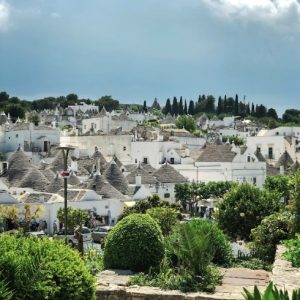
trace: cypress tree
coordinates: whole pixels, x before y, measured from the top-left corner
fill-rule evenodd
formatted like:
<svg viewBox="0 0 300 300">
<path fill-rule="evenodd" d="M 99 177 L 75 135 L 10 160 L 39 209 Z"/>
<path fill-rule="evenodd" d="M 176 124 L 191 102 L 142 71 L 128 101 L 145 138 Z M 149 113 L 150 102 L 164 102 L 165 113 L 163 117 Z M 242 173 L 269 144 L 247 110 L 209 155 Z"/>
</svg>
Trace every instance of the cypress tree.
<svg viewBox="0 0 300 300">
<path fill-rule="evenodd" d="M 223 113 L 224 111 L 223 106 L 223 102 L 220 96 L 219 95 L 217 109 L 217 113 L 218 115 Z"/>
<path fill-rule="evenodd" d="M 239 104 L 238 95 L 236 94 L 235 98 L 234 111 L 234 115 L 237 116 L 238 116 L 239 112 Z"/>
<path fill-rule="evenodd" d="M 226 113 L 228 112 L 227 105 L 227 97 L 225 94 L 224 99 L 224 105 L 223 112 Z"/>
<path fill-rule="evenodd" d="M 189 116 L 190 115 L 194 115 L 194 101 L 192 100 L 190 100 L 188 111 Z"/>
<path fill-rule="evenodd" d="M 246 115 L 250 115 L 251 114 L 250 107 L 250 106 L 249 101 L 246 107 Z"/>
<path fill-rule="evenodd" d="M 255 109 L 254 104 L 252 101 L 251 110 L 251 116 L 255 116 Z"/>
<path fill-rule="evenodd" d="M 168 98 L 166 102 L 166 104 L 164 108 L 164 113 L 165 115 L 170 114 L 171 114 L 171 109 L 172 111 L 171 106 L 171 102 L 169 98 Z"/>
<path fill-rule="evenodd" d="M 147 108 L 146 100 L 144 100 L 143 107 L 143 112 L 146 113 L 147 113 L 148 109 Z"/>
<path fill-rule="evenodd" d="M 172 115 L 177 116 L 178 114 L 178 102 L 176 97 L 173 98 L 172 111 Z"/>
<path fill-rule="evenodd" d="M 184 113 L 183 100 L 181 95 L 178 107 L 178 113 L 179 115 L 183 115 Z"/>
<path fill-rule="evenodd" d="M 186 99 L 185 98 L 184 109 L 184 114 L 187 115 L 188 113 L 188 111 Z"/>
</svg>

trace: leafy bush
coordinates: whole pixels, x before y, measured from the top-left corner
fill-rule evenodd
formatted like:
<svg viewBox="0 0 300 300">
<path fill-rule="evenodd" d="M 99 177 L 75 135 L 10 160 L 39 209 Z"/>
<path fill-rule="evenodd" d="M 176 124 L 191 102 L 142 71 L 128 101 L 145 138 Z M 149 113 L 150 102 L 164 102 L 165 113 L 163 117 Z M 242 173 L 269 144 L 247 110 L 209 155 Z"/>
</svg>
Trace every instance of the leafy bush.
<svg viewBox="0 0 300 300">
<path fill-rule="evenodd" d="M 276 249 L 276 245 L 282 240 L 289 238 L 293 223 L 293 219 L 291 214 L 287 212 L 273 214 L 263 219 L 260 225 L 255 228 L 251 230 L 251 237 L 253 241 L 250 245 L 251 250 L 253 255 L 269 263 L 273 262 L 275 255 Z"/>
<path fill-rule="evenodd" d="M 199 236 L 209 236 L 211 241 L 213 251 L 212 262 L 218 265 L 226 266 L 230 266 L 232 262 L 233 258 L 233 254 L 232 249 L 223 232 L 218 228 L 216 224 L 210 221 L 203 219 L 193 219 L 187 223 L 193 228 Z M 170 243 L 169 252 L 173 252 L 172 248 L 175 249 L 177 244 L 180 239 L 178 235 L 178 229 L 177 232 L 175 230 L 173 236 L 170 237 Z"/>
<path fill-rule="evenodd" d="M 95 275 L 100 272 L 104 269 L 103 260 L 103 255 L 98 253 L 97 252 L 95 249 L 89 249 L 84 255 L 83 257 L 84 263 L 86 267 L 89 271 L 91 274 Z"/>
<path fill-rule="evenodd" d="M 298 170 L 292 177 L 290 181 L 291 192 L 292 198 L 293 210 L 295 214 L 294 227 L 294 232 L 300 232 L 300 170 Z"/>
<path fill-rule="evenodd" d="M 176 240 L 173 244 L 173 250 L 176 257 L 178 258 L 179 264 L 191 272 L 196 276 L 201 276 L 205 274 L 210 263 L 211 263 L 215 253 L 214 245 L 213 240 L 213 230 L 211 227 L 208 231 L 206 226 L 199 226 L 193 222 L 190 222 L 181 224 L 177 227 L 176 234 Z"/>
<path fill-rule="evenodd" d="M 241 268 L 246 268 L 254 270 L 262 270 L 271 271 L 272 269 L 272 265 L 267 263 L 264 261 L 260 259 L 252 257 L 245 256 L 245 257 L 236 258 L 233 263 L 233 267 L 238 268 L 243 267 Z"/>
<path fill-rule="evenodd" d="M 210 266 L 209 267 L 206 274 L 203 275 L 199 281 L 199 277 L 195 277 L 192 273 L 185 269 L 182 268 L 174 269 L 165 259 L 164 262 L 161 266 L 159 272 L 156 272 L 152 270 L 147 274 L 143 273 L 139 273 L 131 278 L 128 284 L 130 285 L 149 286 L 158 287 L 165 290 L 179 290 L 183 292 L 192 292 L 201 291 L 212 292 L 215 290 L 215 286 L 221 282 L 221 276 L 219 271 L 216 267 Z"/>
<path fill-rule="evenodd" d="M 240 145 L 244 145 L 245 141 L 241 138 L 234 136 L 223 136 L 222 138 L 222 142 L 225 143 L 229 140 L 230 145 L 231 144 L 233 143 L 238 146 Z"/>
<path fill-rule="evenodd" d="M 0 280 L 6 280 L 8 291 L 14 291 L 13 299 L 85 299 L 89 300 L 94 298 L 95 286 L 94 278 L 85 267 L 78 253 L 68 247 L 61 242 L 53 240 L 24 237 L 11 236 L 4 234 L 0 236 Z"/>
<path fill-rule="evenodd" d="M 273 193 L 262 191 L 254 186 L 249 184 L 241 184 L 231 189 L 217 205 L 218 209 L 217 213 L 215 215 L 218 223 L 221 229 L 232 238 L 237 238 L 249 240 L 251 231 L 254 228 L 258 226 L 263 218 L 280 210 L 280 195 L 275 192 Z"/>
<path fill-rule="evenodd" d="M 172 208 L 157 207 L 146 210 L 148 211 L 145 212 L 150 215 L 159 225 L 162 231 L 163 235 L 168 235 L 171 231 L 174 226 L 178 221 L 178 217 L 179 213 L 178 211 Z"/>
<path fill-rule="evenodd" d="M 245 300 L 289 300 L 290 298 L 288 292 L 285 290 L 278 290 L 275 285 L 274 287 L 272 282 L 271 281 L 263 294 L 258 290 L 257 286 L 254 287 L 254 292 L 252 293 L 248 291 L 248 290 L 244 288 L 244 291 L 243 296 Z M 300 289 L 296 290 L 294 290 L 292 294 L 292 300 L 300 300 Z"/>
<path fill-rule="evenodd" d="M 287 251 L 284 253 L 284 257 L 288 260 L 292 262 L 292 266 L 295 267 L 300 267 L 300 233 L 299 233 L 297 234 L 296 234 L 294 239 L 289 239 L 291 240 L 284 241 L 284 245 L 287 247 Z"/>
<path fill-rule="evenodd" d="M 121 215 L 119 216 L 118 221 L 122 220 L 122 219 L 131 214 L 138 213 L 140 213 L 145 214 L 148 209 L 156 207 L 162 207 L 171 208 L 175 209 L 179 214 L 181 208 L 180 204 L 176 203 L 172 203 L 168 201 L 159 198 L 159 196 L 155 194 L 156 195 L 150 196 L 144 200 L 137 201 L 135 205 L 131 207 L 126 207 L 123 211 Z M 179 215 L 179 219 L 181 217 L 180 213 Z"/>
<path fill-rule="evenodd" d="M 4 280 L 0 280 L 0 300 L 9 300 L 13 299 L 14 293 L 14 292 L 9 289 L 8 286 L 8 285 Z"/>
<path fill-rule="evenodd" d="M 105 268 L 110 268 L 129 269 L 135 271 L 145 271 L 151 267 L 158 267 L 164 255 L 163 238 L 161 231 L 157 223 L 147 214 L 133 214 L 124 218 L 124 219 L 117 223 L 109 233 L 106 239 L 103 259 Z"/>
<path fill-rule="evenodd" d="M 276 191 L 281 194 L 279 195 L 282 197 L 289 197 L 290 194 L 289 177 L 285 175 L 277 175 L 275 176 L 268 176 L 265 181 L 264 184 L 264 188 L 269 191 Z"/>
</svg>

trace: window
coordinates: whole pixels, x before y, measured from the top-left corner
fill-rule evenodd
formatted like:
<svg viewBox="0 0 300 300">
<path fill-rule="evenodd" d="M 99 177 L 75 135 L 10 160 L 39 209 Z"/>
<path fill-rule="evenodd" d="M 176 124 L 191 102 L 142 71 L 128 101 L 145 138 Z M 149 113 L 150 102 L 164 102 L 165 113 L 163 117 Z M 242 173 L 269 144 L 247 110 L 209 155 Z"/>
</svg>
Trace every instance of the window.
<svg viewBox="0 0 300 300">
<path fill-rule="evenodd" d="M 137 161 L 139 160 L 135 159 L 135 163 L 137 163 Z"/>
<path fill-rule="evenodd" d="M 170 159 L 170 164 L 174 164 L 175 162 L 174 158 L 172 156 Z"/>
<path fill-rule="evenodd" d="M 250 162 L 251 160 L 251 158 L 248 154 L 247 161 Z"/>
<path fill-rule="evenodd" d="M 257 181 L 256 177 L 253 177 L 253 184 L 256 185 Z"/>
<path fill-rule="evenodd" d="M 164 196 L 164 198 L 170 198 L 170 193 L 165 193 Z"/>
<path fill-rule="evenodd" d="M 143 158 L 143 163 L 146 164 L 148 164 L 148 158 L 146 157 Z"/>
<path fill-rule="evenodd" d="M 123 151 L 126 151 L 126 146 L 123 146 Z"/>
<path fill-rule="evenodd" d="M 20 137 L 18 136 L 20 135 L 16 134 L 16 138 Z"/>
<path fill-rule="evenodd" d="M 273 159 L 273 149 L 274 148 L 270 147 L 268 149 L 268 157 L 269 159 Z"/>
</svg>

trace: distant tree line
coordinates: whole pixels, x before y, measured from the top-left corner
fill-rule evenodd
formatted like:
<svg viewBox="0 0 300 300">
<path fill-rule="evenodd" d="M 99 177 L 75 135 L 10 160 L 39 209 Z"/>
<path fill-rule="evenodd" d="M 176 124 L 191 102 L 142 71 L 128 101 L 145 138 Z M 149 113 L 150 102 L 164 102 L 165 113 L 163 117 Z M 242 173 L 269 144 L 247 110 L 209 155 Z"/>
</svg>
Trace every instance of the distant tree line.
<svg viewBox="0 0 300 300">
<path fill-rule="evenodd" d="M 191 99 L 187 105 L 186 98 L 184 101 L 181 96 L 178 102 L 177 97 L 174 97 L 172 102 L 169 97 L 163 109 L 163 114 L 170 114 L 174 116 L 187 114 L 191 115 L 195 115 L 201 113 L 213 114 L 218 115 L 232 115 L 244 117 L 247 116 L 251 116 L 259 118 L 269 117 L 278 120 L 278 116 L 276 110 L 272 108 L 268 109 L 263 105 L 254 105 L 254 103 L 247 103 L 244 101 L 240 101 L 238 95 L 234 96 L 236 98 L 224 96 L 223 99 L 220 95 L 217 102 L 214 96 L 210 95 L 199 95 L 197 102 Z"/>
<path fill-rule="evenodd" d="M 146 99 L 142 105 L 136 104 L 122 104 L 111 96 L 107 95 L 103 96 L 96 100 L 92 100 L 88 98 L 79 98 L 77 94 L 71 93 L 65 96 L 52 97 L 52 96 L 34 100 L 32 101 L 22 100 L 17 97 L 11 96 L 3 90 L 0 94 L 0 110 L 10 114 L 13 122 L 19 117 L 20 119 L 24 118 L 27 111 L 35 111 L 39 112 L 45 109 L 53 110 L 58 106 L 63 108 L 83 102 L 87 104 L 93 104 L 98 106 L 100 110 L 104 107 L 108 111 L 120 109 L 126 109 L 140 113 L 149 111 L 158 113 L 169 114 L 176 116 L 190 115 L 192 116 L 204 113 L 208 114 L 209 116 L 216 115 L 221 118 L 225 116 L 236 116 L 257 118 L 263 121 L 271 128 L 278 126 L 279 122 L 286 124 L 300 124 L 300 110 L 294 109 L 287 109 L 280 120 L 278 114 L 274 108 L 268 108 L 262 104 L 260 105 L 240 100 L 238 94 L 233 97 L 218 97 L 218 101 L 213 95 L 200 95 L 196 101 L 192 100 L 188 101 L 181 96 L 179 100 L 175 97 L 167 99 L 165 105 L 162 110 L 156 98 L 151 107 L 147 106 Z"/>
</svg>

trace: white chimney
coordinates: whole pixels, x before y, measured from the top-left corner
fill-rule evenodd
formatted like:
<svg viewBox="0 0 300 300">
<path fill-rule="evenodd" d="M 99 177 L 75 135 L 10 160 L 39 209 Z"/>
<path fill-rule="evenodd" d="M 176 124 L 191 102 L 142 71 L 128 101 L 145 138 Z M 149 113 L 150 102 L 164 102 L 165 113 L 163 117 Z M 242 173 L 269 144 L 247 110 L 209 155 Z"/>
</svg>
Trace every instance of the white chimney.
<svg viewBox="0 0 300 300">
<path fill-rule="evenodd" d="M 135 180 L 136 186 L 139 187 L 141 186 L 141 175 L 137 174 L 139 175 L 136 175 Z"/>
<path fill-rule="evenodd" d="M 185 151 L 185 156 L 188 157 L 190 156 L 190 152 L 189 148 L 186 148 Z"/>
<path fill-rule="evenodd" d="M 284 166 L 280 166 L 280 175 L 284 175 Z"/>
</svg>

